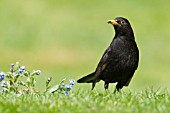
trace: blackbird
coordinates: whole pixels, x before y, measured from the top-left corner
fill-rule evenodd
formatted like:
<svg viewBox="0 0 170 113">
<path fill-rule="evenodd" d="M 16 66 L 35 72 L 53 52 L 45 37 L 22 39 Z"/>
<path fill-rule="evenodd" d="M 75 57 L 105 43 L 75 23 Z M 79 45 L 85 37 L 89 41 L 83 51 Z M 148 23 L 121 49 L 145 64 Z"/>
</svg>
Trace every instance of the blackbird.
<svg viewBox="0 0 170 113">
<path fill-rule="evenodd" d="M 92 91 L 94 88 L 97 81 L 98 83 L 101 79 L 102 80 L 105 82 L 104 87 L 107 92 L 109 84 L 109 83 L 113 83 L 117 82 L 116 88 L 115 91 L 120 91 L 123 87 L 124 86 L 128 86 L 134 73 L 138 66 L 139 56 L 139 52 L 135 39 L 133 31 L 129 22 L 126 18 L 120 17 L 118 17 L 113 20 L 109 20 L 108 23 L 113 25 L 115 30 L 115 35 L 111 43 L 104 53 L 95 71 L 92 73 L 84 77 L 81 78 L 76 82 L 81 83 L 92 83 Z"/>
</svg>

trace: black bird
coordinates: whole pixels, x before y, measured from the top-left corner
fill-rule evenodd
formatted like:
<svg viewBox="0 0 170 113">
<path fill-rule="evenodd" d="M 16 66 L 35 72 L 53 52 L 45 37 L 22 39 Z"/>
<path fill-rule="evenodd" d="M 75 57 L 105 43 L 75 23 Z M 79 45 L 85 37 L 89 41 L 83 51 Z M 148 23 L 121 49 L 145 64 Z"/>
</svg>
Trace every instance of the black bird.
<svg viewBox="0 0 170 113">
<path fill-rule="evenodd" d="M 98 82 L 101 80 L 103 80 L 105 82 L 104 87 L 106 90 L 107 92 L 109 84 L 109 83 L 113 83 L 117 82 L 116 88 L 119 92 L 123 87 L 124 86 L 128 86 L 134 73 L 138 66 L 139 57 L 139 53 L 137 45 L 135 41 L 134 33 L 128 20 L 122 17 L 118 17 L 113 20 L 109 20 L 108 23 L 113 25 L 115 30 L 115 35 L 110 45 L 106 50 L 103 55 L 95 71 L 95 72 L 92 73 L 84 77 L 79 79 L 77 82 L 80 83 L 92 83 L 92 91 L 95 86 L 96 82 Z"/>
</svg>

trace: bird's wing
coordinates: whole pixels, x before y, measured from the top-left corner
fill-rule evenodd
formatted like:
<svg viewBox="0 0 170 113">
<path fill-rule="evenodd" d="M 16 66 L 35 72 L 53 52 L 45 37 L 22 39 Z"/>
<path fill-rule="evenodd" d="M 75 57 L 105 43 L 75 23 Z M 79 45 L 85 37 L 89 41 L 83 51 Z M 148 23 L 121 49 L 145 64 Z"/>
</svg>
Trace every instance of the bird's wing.
<svg viewBox="0 0 170 113">
<path fill-rule="evenodd" d="M 111 49 L 109 46 L 104 53 L 96 69 L 94 76 L 93 81 L 97 81 L 100 76 L 102 72 L 106 67 L 108 63 L 110 60 L 109 56 L 110 56 Z"/>
</svg>

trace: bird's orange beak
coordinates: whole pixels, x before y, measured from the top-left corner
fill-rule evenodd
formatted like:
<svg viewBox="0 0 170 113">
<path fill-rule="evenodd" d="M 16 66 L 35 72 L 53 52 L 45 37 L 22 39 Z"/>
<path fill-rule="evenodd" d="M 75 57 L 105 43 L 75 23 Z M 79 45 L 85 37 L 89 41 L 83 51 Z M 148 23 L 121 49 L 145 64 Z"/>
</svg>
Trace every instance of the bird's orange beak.
<svg viewBox="0 0 170 113">
<path fill-rule="evenodd" d="M 110 24 L 119 26 L 121 25 L 114 20 L 108 20 L 108 24 Z"/>
</svg>

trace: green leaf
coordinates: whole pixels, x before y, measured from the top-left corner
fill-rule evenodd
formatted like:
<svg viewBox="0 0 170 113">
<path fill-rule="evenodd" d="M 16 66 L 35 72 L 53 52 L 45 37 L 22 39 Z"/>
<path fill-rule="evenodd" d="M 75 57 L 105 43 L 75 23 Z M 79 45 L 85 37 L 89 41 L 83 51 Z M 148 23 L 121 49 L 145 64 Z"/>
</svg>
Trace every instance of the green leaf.
<svg viewBox="0 0 170 113">
<path fill-rule="evenodd" d="M 49 93 L 53 93 L 57 91 L 59 89 L 59 85 L 57 85 L 53 86 L 50 90 L 49 88 Z"/>
<path fill-rule="evenodd" d="M 56 85 L 51 88 L 50 88 L 48 92 L 50 93 L 54 93 L 55 92 L 60 88 L 60 84 L 66 80 L 66 78 L 64 78 L 60 83 L 59 85 Z"/>
</svg>

